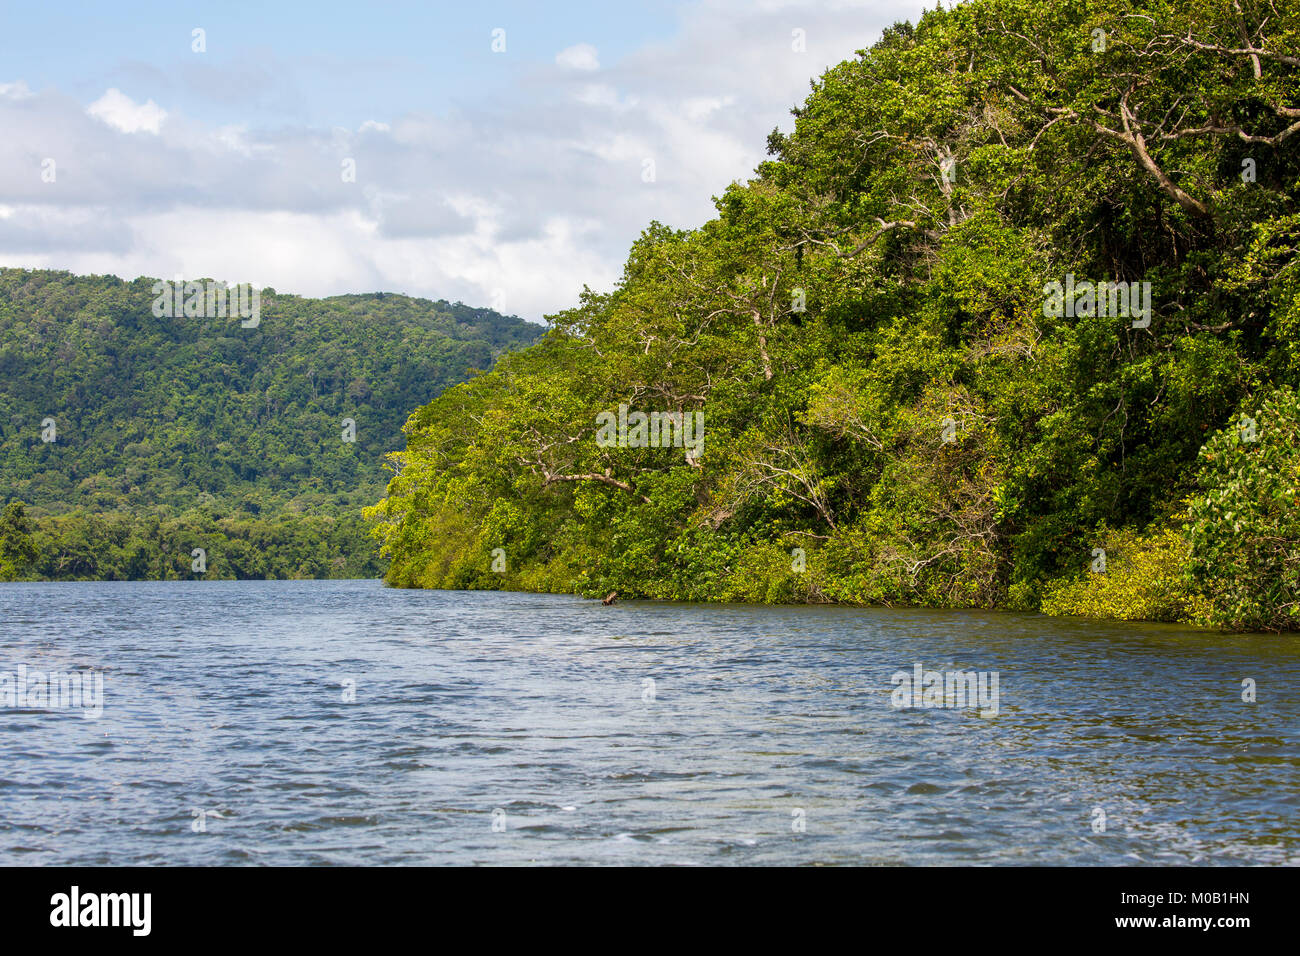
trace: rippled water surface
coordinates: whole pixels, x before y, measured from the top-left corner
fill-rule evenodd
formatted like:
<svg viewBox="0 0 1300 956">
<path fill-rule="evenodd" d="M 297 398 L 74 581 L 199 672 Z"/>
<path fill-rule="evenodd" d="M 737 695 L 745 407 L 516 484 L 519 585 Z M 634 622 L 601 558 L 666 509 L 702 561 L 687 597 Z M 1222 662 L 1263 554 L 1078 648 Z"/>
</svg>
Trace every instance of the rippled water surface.
<svg viewBox="0 0 1300 956">
<path fill-rule="evenodd" d="M 93 721 L 71 711 L 0 707 L 0 864 L 929 864 L 1300 863 L 1300 648 L 1295 638 L 1229 636 L 1164 627 L 1057 620 L 1021 614 L 625 603 L 611 608 L 565 596 L 389 590 L 372 581 L 0 584 L 0 672 L 96 669 L 104 674 L 104 715 Z M 918 663 L 928 669 L 998 672 L 1000 712 L 891 708 L 891 675 Z M 1257 702 L 1241 700 L 1246 677 L 1257 682 Z"/>
</svg>

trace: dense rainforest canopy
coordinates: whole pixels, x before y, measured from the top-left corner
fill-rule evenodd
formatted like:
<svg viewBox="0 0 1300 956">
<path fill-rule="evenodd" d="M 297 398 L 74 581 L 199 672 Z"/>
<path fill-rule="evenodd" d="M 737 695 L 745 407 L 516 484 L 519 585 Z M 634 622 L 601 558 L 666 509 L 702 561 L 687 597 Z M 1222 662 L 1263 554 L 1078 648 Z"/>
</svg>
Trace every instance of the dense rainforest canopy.
<svg viewBox="0 0 1300 956">
<path fill-rule="evenodd" d="M 887 29 L 875 47 L 827 71 L 796 110 L 793 133 L 773 132 L 755 177 L 716 196 L 717 217 L 693 231 L 652 223 L 632 247 L 619 285 L 555 316 L 545 339 L 415 411 L 386 496 L 372 511 L 394 586 L 529 589 L 674 599 L 1004 607 L 1269 629 L 1300 629 L 1300 402 L 1300 202 L 1300 6 L 1280 0 L 972 0 Z M 671 416 L 703 414 L 703 441 L 686 448 Z"/>
<path fill-rule="evenodd" d="M 78 277 L 64 272 L 0 269 L 0 504 L 9 504 L 0 520 L 0 578 L 107 579 L 196 577 L 194 549 L 203 549 L 204 578 L 376 576 L 384 569 L 360 512 L 381 493 L 387 476 L 382 457 L 401 445 L 401 426 L 410 409 L 492 363 L 503 350 L 535 342 L 541 327 L 484 309 L 388 294 L 352 295 L 315 300 L 262 289 L 256 323 L 206 308 L 160 316 L 154 279 L 121 280 L 111 276 Z"/>
</svg>

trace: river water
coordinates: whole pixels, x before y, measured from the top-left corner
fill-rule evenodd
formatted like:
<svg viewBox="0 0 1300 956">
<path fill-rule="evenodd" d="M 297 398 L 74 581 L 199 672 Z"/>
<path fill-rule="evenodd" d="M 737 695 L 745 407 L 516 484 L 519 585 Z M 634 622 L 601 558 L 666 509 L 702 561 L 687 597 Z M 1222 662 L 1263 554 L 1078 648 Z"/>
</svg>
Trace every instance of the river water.
<svg viewBox="0 0 1300 956">
<path fill-rule="evenodd" d="M 40 709 L 29 695 L 0 706 L 0 864 L 1244 864 L 1300 864 L 1300 640 L 1223 635 L 1169 627 L 1054 619 L 1025 614 L 625 602 L 611 608 L 565 596 L 385 589 L 374 581 L 0 584 L 0 690 L 17 687 L 18 669 L 102 674 L 102 708 Z M 892 676 L 929 670 L 997 675 L 997 707 L 901 707 Z M 1254 681 L 1255 701 L 1242 700 L 1245 680 Z"/>
</svg>

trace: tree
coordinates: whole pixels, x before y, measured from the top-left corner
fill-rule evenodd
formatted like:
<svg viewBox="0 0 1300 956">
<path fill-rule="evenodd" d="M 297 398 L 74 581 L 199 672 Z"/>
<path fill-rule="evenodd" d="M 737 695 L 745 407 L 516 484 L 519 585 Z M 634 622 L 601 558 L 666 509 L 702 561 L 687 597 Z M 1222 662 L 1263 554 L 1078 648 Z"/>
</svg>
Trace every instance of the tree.
<svg viewBox="0 0 1300 956">
<path fill-rule="evenodd" d="M 32 526 L 26 514 L 24 502 L 11 501 L 0 515 L 0 580 L 12 581 L 26 576 L 39 555 L 32 536 Z"/>
<path fill-rule="evenodd" d="M 1244 630 L 1300 630 L 1300 394 L 1291 388 L 1277 389 L 1213 437 L 1200 452 L 1199 492 L 1190 508 L 1191 571 L 1196 585 L 1211 597 L 1213 623 Z"/>
</svg>

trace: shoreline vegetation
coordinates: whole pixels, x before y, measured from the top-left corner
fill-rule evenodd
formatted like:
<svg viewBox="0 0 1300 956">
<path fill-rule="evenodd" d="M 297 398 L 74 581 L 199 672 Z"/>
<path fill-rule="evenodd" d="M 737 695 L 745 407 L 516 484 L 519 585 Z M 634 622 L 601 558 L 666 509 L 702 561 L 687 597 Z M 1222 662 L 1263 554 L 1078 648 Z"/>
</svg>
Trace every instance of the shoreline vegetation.
<svg viewBox="0 0 1300 956">
<path fill-rule="evenodd" d="M 1255 0 L 1166 0 L 1160 3 L 973 0 L 887 29 L 874 47 L 827 71 L 796 110 L 793 134 L 773 130 L 754 178 L 715 197 L 716 217 L 693 231 L 652 223 L 634 244 L 614 292 L 584 291 L 577 306 L 553 316 L 546 337 L 413 412 L 384 498 L 368 510 L 394 587 L 519 590 L 682 600 L 995 608 L 1269 632 L 1300 631 L 1300 269 L 1295 254 L 1300 238 L 1300 10 Z M 639 425 L 699 415 L 699 455 Z M 618 441 L 596 440 L 618 409 Z"/>
</svg>

